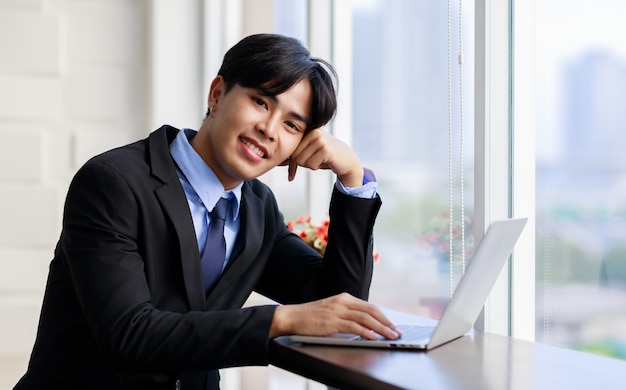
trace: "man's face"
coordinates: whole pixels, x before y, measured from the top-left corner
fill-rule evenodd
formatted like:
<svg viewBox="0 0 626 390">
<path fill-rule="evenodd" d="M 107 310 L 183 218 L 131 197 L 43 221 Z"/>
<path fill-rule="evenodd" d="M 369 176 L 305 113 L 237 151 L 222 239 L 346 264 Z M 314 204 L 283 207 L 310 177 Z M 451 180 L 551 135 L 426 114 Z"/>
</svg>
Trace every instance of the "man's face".
<svg viewBox="0 0 626 390">
<path fill-rule="evenodd" d="M 301 80 L 290 89 L 276 96 L 264 96 L 255 89 L 242 87 L 236 83 L 226 94 L 224 80 L 218 76 L 212 83 L 209 98 L 210 115 L 204 122 L 199 132 L 191 143 L 194 148 L 215 173 L 227 190 L 246 180 L 256 178 L 283 162 L 291 155 L 302 139 L 309 122 L 312 100 L 311 86 L 307 79 Z"/>
</svg>

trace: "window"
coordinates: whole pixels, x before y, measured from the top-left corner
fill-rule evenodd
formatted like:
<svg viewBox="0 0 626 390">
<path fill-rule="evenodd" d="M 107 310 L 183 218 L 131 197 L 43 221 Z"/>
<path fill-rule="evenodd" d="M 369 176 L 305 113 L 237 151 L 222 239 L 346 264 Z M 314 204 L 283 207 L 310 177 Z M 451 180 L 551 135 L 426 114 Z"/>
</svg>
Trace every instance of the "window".
<svg viewBox="0 0 626 390">
<path fill-rule="evenodd" d="M 465 191 L 464 208 L 466 219 L 465 230 L 467 251 L 471 252 L 473 196 L 473 10 L 470 6 L 460 16 L 458 8 L 447 9 L 446 2 L 431 0 L 422 1 L 404 0 L 351 1 L 352 30 L 346 33 L 337 28 L 335 34 L 350 34 L 352 38 L 352 62 L 350 83 L 352 87 L 352 144 L 365 165 L 377 172 L 383 205 L 375 229 L 375 243 L 381 255 L 379 263 L 375 265 L 370 300 L 379 305 L 435 318 L 439 317 L 449 295 L 450 271 L 447 248 L 449 204 L 449 146 L 448 77 L 450 72 L 453 98 L 452 103 L 453 152 L 452 183 L 454 194 L 453 224 L 460 233 L 460 127 L 464 126 L 463 165 Z M 453 287 L 462 273 L 460 256 L 453 256 Z M 452 69 L 448 68 L 448 33 L 451 37 Z M 455 59 L 463 48 L 464 61 L 461 69 Z M 453 253 L 461 253 L 460 240 L 456 240 Z M 463 107 L 460 103 L 461 80 L 463 84 Z M 448 14 L 453 22 L 448 32 Z M 461 122 L 461 107 L 464 115 Z"/>
<path fill-rule="evenodd" d="M 536 341 L 626 358 L 626 239 L 626 162 L 623 151 L 626 133 L 622 112 L 626 94 L 626 42 L 622 39 L 624 3 L 619 0 L 591 0 L 572 2 L 564 0 L 544 0 L 536 3 L 536 66 L 537 83 L 536 206 Z"/>
</svg>

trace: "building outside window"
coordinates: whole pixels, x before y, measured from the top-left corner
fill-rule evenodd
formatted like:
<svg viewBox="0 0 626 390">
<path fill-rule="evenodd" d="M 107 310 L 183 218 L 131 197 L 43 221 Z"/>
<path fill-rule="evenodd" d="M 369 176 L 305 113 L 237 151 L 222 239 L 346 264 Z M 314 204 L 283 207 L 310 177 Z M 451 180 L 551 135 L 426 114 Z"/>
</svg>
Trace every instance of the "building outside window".
<svg viewBox="0 0 626 390">
<path fill-rule="evenodd" d="M 622 147 L 626 142 L 626 126 L 623 119 L 624 105 L 626 98 L 626 42 L 622 39 L 624 3 L 618 0 L 582 1 L 547 0 L 536 2 L 537 145 L 536 196 L 537 211 L 536 258 L 536 341 L 618 357 L 626 359 L 626 228 L 626 160 Z"/>
<path fill-rule="evenodd" d="M 446 2 L 428 0 L 424 1 L 399 0 L 389 1 L 352 1 L 353 44 L 352 53 L 352 135 L 354 147 L 366 166 L 372 167 L 378 176 L 383 204 L 375 231 L 375 242 L 380 253 L 380 261 L 375 267 L 371 301 L 384 306 L 438 318 L 450 292 L 448 237 L 449 193 L 449 128 L 453 130 L 452 148 L 453 224 L 456 234 L 460 234 L 461 218 L 460 197 L 460 128 L 462 123 L 464 134 L 464 198 L 466 253 L 472 253 L 473 186 L 473 6 L 462 11 L 462 45 L 459 44 L 459 11 L 457 3 L 448 11 Z M 462 270 L 460 237 L 453 243 L 453 286 L 457 282 Z M 460 84 L 463 80 L 463 122 L 460 117 Z M 464 56 L 463 69 L 459 68 L 457 59 L 461 49 Z M 448 38 L 451 45 L 452 60 L 450 70 L 448 66 Z M 449 81 L 451 85 L 452 102 L 448 101 Z M 452 22 L 448 32 L 448 16 Z M 452 118 L 449 123 L 449 102 Z"/>
</svg>

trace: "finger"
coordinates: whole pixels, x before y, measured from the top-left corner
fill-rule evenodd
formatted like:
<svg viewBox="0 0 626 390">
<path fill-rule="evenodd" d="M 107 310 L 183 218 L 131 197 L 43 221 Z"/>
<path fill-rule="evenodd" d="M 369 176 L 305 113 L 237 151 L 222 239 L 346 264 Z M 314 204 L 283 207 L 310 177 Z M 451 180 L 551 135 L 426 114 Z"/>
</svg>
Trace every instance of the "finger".
<svg viewBox="0 0 626 390">
<path fill-rule="evenodd" d="M 288 179 L 289 181 L 293 181 L 295 177 L 296 173 L 297 167 L 298 166 L 295 160 L 296 159 L 290 158 L 288 164 L 289 164 L 288 169 Z"/>
<path fill-rule="evenodd" d="M 363 317 L 349 324 L 350 332 L 357 334 L 362 337 L 370 340 L 377 339 L 379 335 L 387 339 L 395 340 L 401 336 L 400 332 L 395 329 L 395 327 L 385 325 L 377 321 L 371 317 L 367 318 Z"/>
<path fill-rule="evenodd" d="M 376 330 L 372 330 L 375 332 L 381 335 L 387 339 L 394 340 L 398 339 L 402 336 L 401 332 L 393 326 L 393 328 L 385 326 L 384 328 Z"/>
<path fill-rule="evenodd" d="M 315 170 L 326 167 L 325 163 L 330 156 L 328 151 L 324 147 L 324 145 L 318 142 L 311 142 L 306 145 L 306 147 L 301 150 L 293 155 L 292 158 L 296 160 L 300 166 L 305 167 L 309 169 Z"/>
<path fill-rule="evenodd" d="M 323 144 L 320 144 L 320 135 L 312 136 L 308 134 L 300 143 L 292 154 L 289 159 L 289 173 L 288 177 L 291 182 L 295 178 L 296 170 L 298 165 L 306 168 L 315 170 L 320 168 L 320 164 L 324 161 L 323 156 L 320 151 Z"/>
<path fill-rule="evenodd" d="M 388 339 L 395 339 L 400 338 L 401 334 L 396 327 L 385 315 L 378 307 L 370 303 L 348 295 L 344 295 L 341 299 L 347 299 L 346 306 L 351 312 L 346 319 L 353 322 L 353 325 L 356 325 L 356 333 L 368 339 L 373 339 L 377 337 L 373 332 L 379 334 Z"/>
<path fill-rule="evenodd" d="M 372 332 L 374 332 L 388 339 L 396 339 L 402 336 L 401 334 L 394 324 L 392 324 L 385 316 L 383 319 L 379 319 L 372 317 L 372 320 L 367 322 L 369 323 L 365 326 Z"/>
</svg>

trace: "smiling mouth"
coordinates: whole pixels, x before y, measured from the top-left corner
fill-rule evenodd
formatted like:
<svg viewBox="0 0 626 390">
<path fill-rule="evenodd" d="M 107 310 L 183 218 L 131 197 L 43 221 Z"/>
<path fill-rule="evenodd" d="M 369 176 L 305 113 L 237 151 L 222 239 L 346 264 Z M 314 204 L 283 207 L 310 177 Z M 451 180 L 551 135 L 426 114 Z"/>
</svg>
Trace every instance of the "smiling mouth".
<svg viewBox="0 0 626 390">
<path fill-rule="evenodd" d="M 240 138 L 240 141 L 243 143 L 251 150 L 260 157 L 262 158 L 266 158 L 265 152 L 250 142 L 242 138 Z"/>
</svg>

